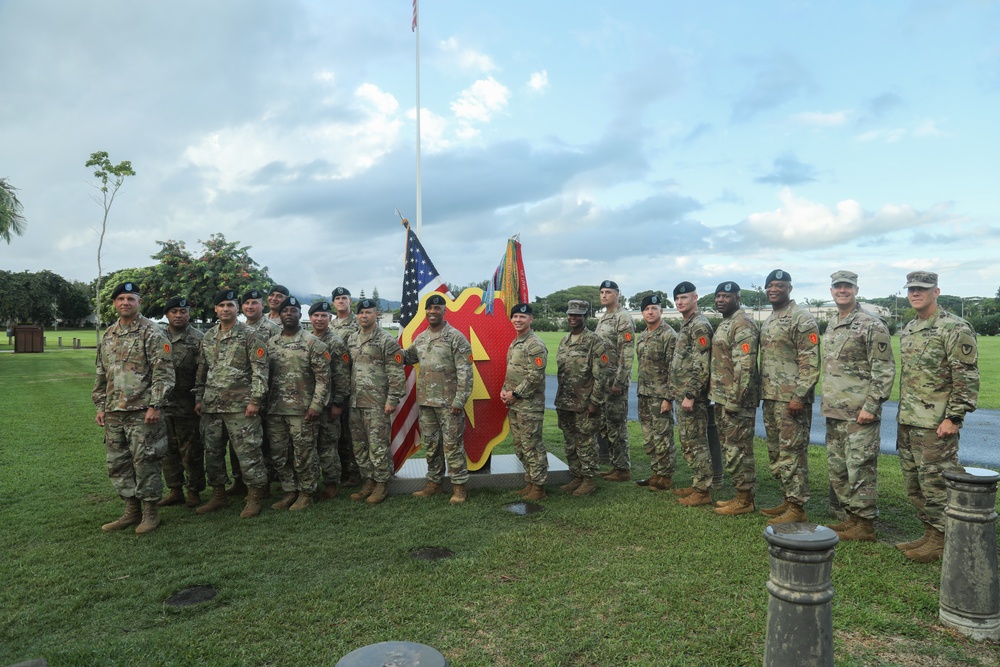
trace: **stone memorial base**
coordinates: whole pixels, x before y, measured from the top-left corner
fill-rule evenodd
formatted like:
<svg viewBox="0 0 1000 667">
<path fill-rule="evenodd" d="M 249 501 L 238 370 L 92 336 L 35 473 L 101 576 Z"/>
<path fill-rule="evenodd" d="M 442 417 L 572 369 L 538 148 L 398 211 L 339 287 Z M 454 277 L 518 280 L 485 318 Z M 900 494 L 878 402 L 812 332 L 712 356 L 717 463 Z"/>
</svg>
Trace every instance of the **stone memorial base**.
<svg viewBox="0 0 1000 667">
<path fill-rule="evenodd" d="M 514 454 L 492 456 L 490 462 L 490 471 L 481 473 L 471 471 L 467 485 L 467 490 L 485 489 L 489 488 L 514 490 L 522 488 L 525 484 L 523 468 Z M 388 491 L 390 495 L 400 495 L 412 493 L 423 488 L 426 483 L 427 464 L 426 459 L 411 457 L 389 482 Z M 548 452 L 548 473 L 546 486 L 558 486 L 569 482 L 571 477 L 567 464 Z M 451 479 L 446 475 L 442 482 L 444 488 L 448 493 L 451 489 Z"/>
</svg>

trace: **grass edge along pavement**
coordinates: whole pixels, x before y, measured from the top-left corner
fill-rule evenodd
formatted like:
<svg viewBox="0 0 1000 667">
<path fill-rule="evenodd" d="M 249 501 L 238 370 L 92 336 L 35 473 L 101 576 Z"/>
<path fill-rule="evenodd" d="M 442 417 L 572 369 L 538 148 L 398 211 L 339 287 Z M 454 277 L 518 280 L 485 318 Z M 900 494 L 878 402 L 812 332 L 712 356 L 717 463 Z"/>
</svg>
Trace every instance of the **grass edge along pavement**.
<svg viewBox="0 0 1000 667">
<path fill-rule="evenodd" d="M 0 665 L 43 656 L 53 665 L 167 664 L 272 665 L 330 664 L 358 646 L 397 638 L 437 647 L 454 665 L 728 665 L 761 664 L 766 624 L 768 561 L 763 516 L 717 517 L 706 507 L 682 508 L 670 494 L 652 493 L 631 484 L 603 483 L 595 496 L 573 499 L 553 489 L 542 513 L 519 518 L 501 509 L 514 498 L 504 491 L 477 491 L 464 506 L 397 496 L 377 508 L 338 498 L 297 514 L 267 510 L 256 520 L 239 520 L 239 504 L 203 517 L 181 507 L 164 508 L 162 528 L 147 536 L 101 533 L 99 525 L 122 512 L 105 472 L 101 430 L 93 423 L 91 351 L 0 356 L 0 399 L 5 427 L 0 432 L 0 564 Z M 839 544 L 833 564 L 835 650 L 838 665 L 942 664 L 993 665 L 1000 663 L 1000 644 L 975 644 L 937 624 L 940 566 L 911 564 L 890 543 L 921 531 L 904 493 L 896 459 L 881 456 L 879 543 Z M 811 447 L 811 519 L 827 523 L 825 449 Z M 170 611 L 161 604 L 172 592 L 195 583 L 216 585 L 219 597 L 195 607 Z M 761 505 L 777 503 L 779 490 L 766 469 L 766 452 L 757 442 Z M 445 561 L 415 561 L 407 552 L 423 546 L 447 546 L 457 555 Z M 636 423 L 629 427 L 636 476 L 649 474 Z M 547 447 L 562 457 L 562 439 L 550 411 L 544 428 Z M 679 460 L 677 483 L 689 482 L 687 467 Z"/>
</svg>

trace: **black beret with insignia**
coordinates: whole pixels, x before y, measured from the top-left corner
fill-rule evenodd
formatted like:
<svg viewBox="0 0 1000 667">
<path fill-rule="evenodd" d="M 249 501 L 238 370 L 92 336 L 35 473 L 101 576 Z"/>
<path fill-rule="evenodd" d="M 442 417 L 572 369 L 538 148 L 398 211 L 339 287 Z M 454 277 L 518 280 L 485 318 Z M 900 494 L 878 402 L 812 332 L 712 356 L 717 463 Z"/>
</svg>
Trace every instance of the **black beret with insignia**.
<svg viewBox="0 0 1000 667">
<path fill-rule="evenodd" d="M 439 293 L 430 295 L 425 302 L 425 307 L 434 305 L 439 306 L 445 306 L 446 302 L 444 296 Z"/>
<path fill-rule="evenodd" d="M 113 299 L 124 293 L 129 293 L 139 295 L 139 289 L 138 284 L 131 282 L 123 282 L 117 286 L 113 291 L 111 297 Z"/>
<path fill-rule="evenodd" d="M 673 294 L 674 298 L 682 294 L 688 294 L 696 292 L 696 288 L 694 284 L 687 281 L 683 281 L 674 287 Z"/>
<path fill-rule="evenodd" d="M 654 294 L 648 295 L 642 299 L 641 303 L 640 310 L 644 310 L 648 306 L 653 305 L 657 305 L 662 307 L 662 299 L 659 295 Z"/>
<path fill-rule="evenodd" d="M 331 305 L 328 301 L 319 301 L 312 304 L 309 309 L 308 314 L 312 315 L 318 312 L 325 312 L 329 313 L 332 312 Z"/>
<path fill-rule="evenodd" d="M 279 313 L 283 310 L 288 307 L 293 307 L 297 309 L 301 310 L 301 303 L 296 297 L 292 296 L 287 296 L 282 302 L 279 307 L 278 311 Z"/>
<path fill-rule="evenodd" d="M 338 286 L 333 290 L 332 294 L 332 298 L 335 298 L 339 296 L 346 296 L 350 297 L 351 295 L 350 291 L 346 287 Z"/>
<path fill-rule="evenodd" d="M 516 314 L 520 314 L 533 315 L 533 311 L 530 304 L 522 303 L 518 303 L 512 308 L 510 312 L 511 316 Z"/>
<path fill-rule="evenodd" d="M 190 303 L 188 299 L 184 297 L 176 296 L 171 298 L 166 302 L 165 307 L 165 311 L 168 311 L 174 308 L 190 308 Z"/>
<path fill-rule="evenodd" d="M 600 285 L 600 289 L 611 289 L 619 292 L 619 286 L 615 281 L 609 280 L 604 280 Z"/>
<path fill-rule="evenodd" d="M 791 284 L 792 280 L 791 276 L 787 272 L 780 269 L 776 269 L 769 273 L 765 281 L 765 288 L 773 281 L 783 281 Z"/>
<path fill-rule="evenodd" d="M 732 281 L 728 281 L 719 284 L 715 292 L 716 294 L 721 293 L 728 293 L 740 295 L 741 289 L 739 285 Z"/>
<path fill-rule="evenodd" d="M 245 302 L 249 300 L 256 299 L 260 300 L 265 298 L 265 294 L 261 291 L 256 289 L 252 289 L 245 292 L 242 296 L 242 301 Z"/>
<path fill-rule="evenodd" d="M 213 301 L 214 305 L 218 305 L 222 302 L 227 301 L 233 301 L 239 304 L 239 298 L 236 292 L 231 289 L 221 289 L 215 295 Z"/>
<path fill-rule="evenodd" d="M 288 297 L 289 293 L 288 288 L 284 286 L 279 284 L 275 284 L 270 288 L 269 294 L 272 294 L 276 292 L 280 293 Z"/>
<path fill-rule="evenodd" d="M 364 309 L 377 309 L 378 305 L 373 299 L 366 298 L 359 301 L 356 306 L 356 313 L 357 313 Z"/>
</svg>

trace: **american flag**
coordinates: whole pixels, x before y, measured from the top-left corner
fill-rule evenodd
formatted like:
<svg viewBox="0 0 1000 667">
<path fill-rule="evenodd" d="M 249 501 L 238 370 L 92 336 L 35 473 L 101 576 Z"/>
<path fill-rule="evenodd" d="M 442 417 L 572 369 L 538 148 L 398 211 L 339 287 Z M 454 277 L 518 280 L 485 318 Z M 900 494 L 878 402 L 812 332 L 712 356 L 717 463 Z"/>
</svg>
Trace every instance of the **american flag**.
<svg viewBox="0 0 1000 667">
<path fill-rule="evenodd" d="M 417 29 L 418 25 L 418 0 L 413 0 L 413 7 L 411 28 L 411 32 L 413 32 Z"/>
<path fill-rule="evenodd" d="M 447 287 L 441 278 L 416 235 L 407 223 L 407 235 L 406 256 L 402 288 L 402 297 L 399 323 L 402 331 L 418 313 L 420 303 L 423 297 L 432 292 L 450 293 Z M 415 376 L 412 366 L 405 366 L 406 387 L 403 399 L 393 414 L 391 433 L 391 449 L 394 465 L 394 470 L 398 470 L 406 459 L 419 443 L 418 409 L 416 405 Z"/>
</svg>

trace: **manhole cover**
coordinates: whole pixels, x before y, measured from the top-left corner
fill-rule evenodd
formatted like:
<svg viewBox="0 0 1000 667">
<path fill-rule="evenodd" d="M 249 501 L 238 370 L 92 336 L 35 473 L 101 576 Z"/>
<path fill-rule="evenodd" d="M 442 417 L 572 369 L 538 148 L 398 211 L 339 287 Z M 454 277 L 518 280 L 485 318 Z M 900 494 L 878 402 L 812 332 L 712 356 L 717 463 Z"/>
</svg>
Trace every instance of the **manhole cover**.
<svg viewBox="0 0 1000 667">
<path fill-rule="evenodd" d="M 506 510 L 516 515 L 522 516 L 541 512 L 544 510 L 543 506 L 530 502 L 515 502 L 505 506 Z"/>
<path fill-rule="evenodd" d="M 454 557 L 454 553 L 449 549 L 442 547 L 422 547 L 413 549 L 409 553 L 412 558 L 419 560 L 434 560 Z"/>
<path fill-rule="evenodd" d="M 217 595 L 217 591 L 213 586 L 203 585 L 191 586 L 175 592 L 164 601 L 165 605 L 173 607 L 183 607 L 195 605 L 211 600 Z"/>
</svg>

